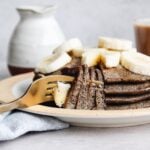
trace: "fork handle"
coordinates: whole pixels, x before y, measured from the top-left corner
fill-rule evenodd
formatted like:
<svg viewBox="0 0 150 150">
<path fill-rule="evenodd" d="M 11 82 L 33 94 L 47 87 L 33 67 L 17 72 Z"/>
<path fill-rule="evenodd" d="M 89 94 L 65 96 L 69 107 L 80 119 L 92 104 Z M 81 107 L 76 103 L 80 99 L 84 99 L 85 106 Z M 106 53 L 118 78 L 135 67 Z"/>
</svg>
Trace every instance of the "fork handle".
<svg viewBox="0 0 150 150">
<path fill-rule="evenodd" d="M 0 104 L 0 113 L 1 113 L 13 110 L 17 108 L 19 108 L 20 104 L 17 99 L 16 101 L 15 101 L 8 103 L 4 104 Z"/>
</svg>

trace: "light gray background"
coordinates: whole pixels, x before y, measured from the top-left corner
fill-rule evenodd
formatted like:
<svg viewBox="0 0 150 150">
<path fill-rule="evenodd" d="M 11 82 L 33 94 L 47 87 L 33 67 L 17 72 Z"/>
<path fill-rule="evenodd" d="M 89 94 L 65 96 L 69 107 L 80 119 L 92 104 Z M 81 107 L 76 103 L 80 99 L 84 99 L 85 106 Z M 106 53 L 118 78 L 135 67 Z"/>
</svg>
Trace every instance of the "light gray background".
<svg viewBox="0 0 150 150">
<path fill-rule="evenodd" d="M 59 8 L 56 14 L 56 17 L 67 37 L 78 37 L 82 39 L 85 44 L 90 45 L 96 45 L 98 36 L 102 35 L 119 37 L 123 38 L 134 39 L 133 28 L 133 24 L 135 19 L 146 17 L 150 17 L 150 0 L 0 0 L 0 79 L 4 78 L 9 75 L 5 66 L 8 43 L 11 34 L 15 26 L 19 19 L 17 12 L 15 11 L 15 7 L 26 4 L 38 4 L 42 5 L 47 4 L 58 4 Z M 29 134 L 18 139 L 13 141 L 0 143 L 0 150 L 30 150 L 37 149 L 35 150 L 49 149 L 82 150 L 86 149 L 87 150 L 93 149 L 110 150 L 150 150 L 150 125 L 145 125 L 141 126 L 122 128 L 107 128 L 79 128 L 75 127 L 55 132 L 50 132 L 35 134 Z"/>
<path fill-rule="evenodd" d="M 62 28 L 64 32 L 67 37 L 79 37 L 85 44 L 90 45 L 96 45 L 98 36 L 103 35 L 108 36 L 112 36 L 130 39 L 134 39 L 133 29 L 133 25 L 134 21 L 138 18 L 149 17 L 150 15 L 150 10 L 149 8 L 150 4 L 150 0 L 0 0 L 0 58 L 2 61 L 6 61 L 6 58 L 8 43 L 13 30 L 19 19 L 19 16 L 15 9 L 18 6 L 22 5 L 37 4 L 39 5 L 56 4 L 58 5 L 58 11 L 57 9 L 56 17 Z"/>
</svg>

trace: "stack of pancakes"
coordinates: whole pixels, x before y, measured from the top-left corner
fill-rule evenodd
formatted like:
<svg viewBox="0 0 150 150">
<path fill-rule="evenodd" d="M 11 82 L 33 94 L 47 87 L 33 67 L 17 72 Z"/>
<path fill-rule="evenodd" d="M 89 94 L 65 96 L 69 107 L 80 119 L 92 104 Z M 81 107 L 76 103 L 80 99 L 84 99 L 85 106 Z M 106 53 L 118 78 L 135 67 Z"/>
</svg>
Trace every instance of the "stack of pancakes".
<svg viewBox="0 0 150 150">
<path fill-rule="evenodd" d="M 106 97 L 105 101 L 108 109 L 129 109 L 149 107 L 150 105 L 150 76 L 147 76 L 136 74 L 127 70 L 124 67 L 120 66 L 116 67 L 118 68 L 113 68 L 107 69 L 102 66 L 101 65 L 101 70 L 104 78 L 105 86 L 104 90 L 105 92 Z"/>
<path fill-rule="evenodd" d="M 64 106 L 65 108 L 76 109 L 129 109 L 142 108 L 146 107 L 150 107 L 150 77 L 133 73 L 127 70 L 123 67 L 119 66 L 115 68 L 111 68 L 107 69 L 102 66 L 99 68 L 89 68 L 85 65 L 79 67 L 79 72 L 77 77 L 74 83 L 73 84 L 68 96 L 66 102 Z M 101 83 L 98 85 L 94 82 L 90 82 L 88 81 L 98 80 Z"/>
</svg>

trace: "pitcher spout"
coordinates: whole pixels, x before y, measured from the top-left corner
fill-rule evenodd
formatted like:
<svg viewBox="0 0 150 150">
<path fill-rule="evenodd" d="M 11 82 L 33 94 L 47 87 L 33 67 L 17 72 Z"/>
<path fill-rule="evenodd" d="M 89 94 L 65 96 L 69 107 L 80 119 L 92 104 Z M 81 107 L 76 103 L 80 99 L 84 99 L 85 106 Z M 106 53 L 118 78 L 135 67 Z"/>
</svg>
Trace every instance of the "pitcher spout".
<svg viewBox="0 0 150 150">
<path fill-rule="evenodd" d="M 56 11 L 57 6 L 55 5 L 50 5 L 48 6 L 21 6 L 17 8 L 17 10 L 21 16 L 27 15 L 30 14 L 48 14 L 46 13 L 51 14 Z"/>
</svg>

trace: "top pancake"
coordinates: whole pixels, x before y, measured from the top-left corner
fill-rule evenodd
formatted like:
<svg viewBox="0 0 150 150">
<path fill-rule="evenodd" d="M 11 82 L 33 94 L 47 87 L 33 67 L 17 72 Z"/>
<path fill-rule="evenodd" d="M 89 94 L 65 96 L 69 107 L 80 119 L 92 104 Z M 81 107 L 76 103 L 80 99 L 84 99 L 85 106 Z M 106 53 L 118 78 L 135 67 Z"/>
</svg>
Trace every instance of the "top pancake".
<svg viewBox="0 0 150 150">
<path fill-rule="evenodd" d="M 105 67 L 101 65 L 101 68 L 103 75 L 105 83 L 121 83 L 119 82 L 124 83 L 139 83 L 147 81 L 150 81 L 150 76 L 141 75 L 137 74 L 134 73 L 129 71 L 120 65 L 120 66 L 113 68 L 108 68 L 110 69 L 103 68 Z"/>
</svg>

